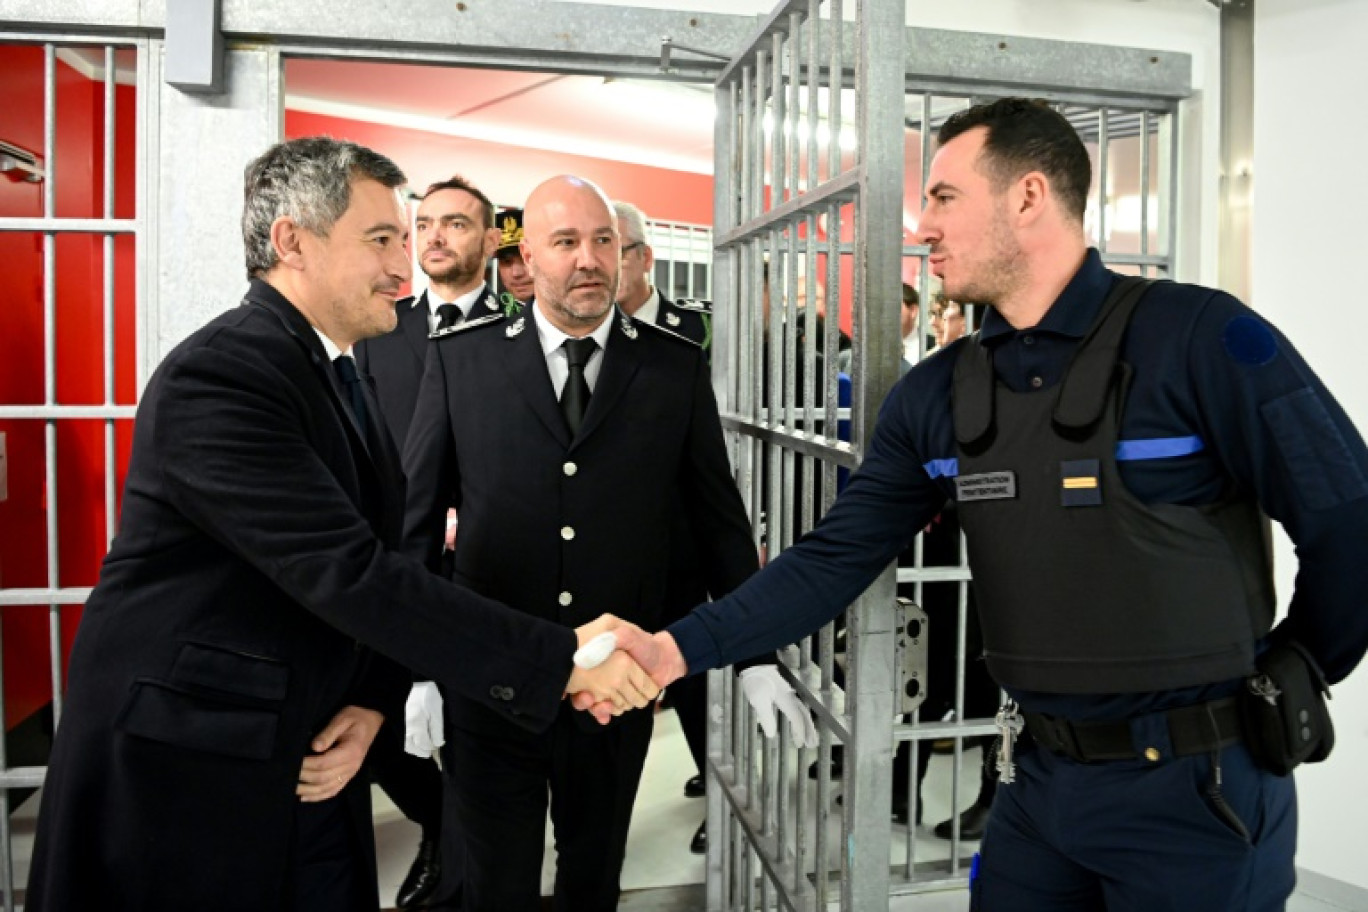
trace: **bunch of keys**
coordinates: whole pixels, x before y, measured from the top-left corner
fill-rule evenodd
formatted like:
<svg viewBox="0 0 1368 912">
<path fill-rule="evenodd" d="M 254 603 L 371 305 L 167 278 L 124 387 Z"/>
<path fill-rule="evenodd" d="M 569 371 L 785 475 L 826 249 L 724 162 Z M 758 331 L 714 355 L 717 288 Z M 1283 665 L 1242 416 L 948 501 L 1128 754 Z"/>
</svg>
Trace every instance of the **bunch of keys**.
<svg viewBox="0 0 1368 912">
<path fill-rule="evenodd" d="M 1011 784 L 1015 778 L 1015 766 L 1013 760 L 1013 748 L 1016 737 L 1024 729 L 1024 721 L 1018 710 L 1018 706 L 1014 700 L 1008 699 L 1000 708 L 995 718 L 995 724 L 999 732 L 998 741 L 999 746 L 996 766 L 999 782 L 1004 785 Z"/>
</svg>

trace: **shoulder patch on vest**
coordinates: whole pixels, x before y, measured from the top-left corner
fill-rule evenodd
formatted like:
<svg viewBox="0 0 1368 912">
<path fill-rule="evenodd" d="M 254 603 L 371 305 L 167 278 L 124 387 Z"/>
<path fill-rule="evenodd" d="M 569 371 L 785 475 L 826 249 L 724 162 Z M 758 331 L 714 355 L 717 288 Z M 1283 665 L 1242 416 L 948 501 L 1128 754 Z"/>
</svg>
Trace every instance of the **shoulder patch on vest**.
<svg viewBox="0 0 1368 912">
<path fill-rule="evenodd" d="M 633 320 L 633 325 L 641 327 L 648 327 L 652 330 L 661 335 L 671 338 L 695 348 L 701 348 L 702 346 L 690 339 L 666 327 L 653 323 Z"/>
<path fill-rule="evenodd" d="M 501 313 L 494 313 L 473 320 L 469 320 L 450 327 L 432 332 L 429 336 L 430 339 L 436 339 L 443 338 L 479 327 L 503 321 L 506 317 Z"/>
<path fill-rule="evenodd" d="M 1250 315 L 1240 315 L 1231 319 L 1226 325 L 1222 333 L 1222 343 L 1228 355 L 1238 363 L 1249 366 L 1263 366 L 1269 363 L 1278 355 L 1278 343 L 1271 329 L 1262 320 Z"/>
</svg>

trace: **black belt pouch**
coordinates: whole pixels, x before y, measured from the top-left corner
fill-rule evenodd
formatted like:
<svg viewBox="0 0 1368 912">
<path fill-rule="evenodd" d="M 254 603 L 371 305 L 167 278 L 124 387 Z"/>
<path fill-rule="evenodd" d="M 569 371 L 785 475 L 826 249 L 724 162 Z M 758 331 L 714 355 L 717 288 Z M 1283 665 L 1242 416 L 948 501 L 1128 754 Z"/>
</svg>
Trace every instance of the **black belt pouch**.
<svg viewBox="0 0 1368 912">
<path fill-rule="evenodd" d="M 1256 674 L 1248 678 L 1241 700 L 1241 712 L 1247 745 L 1258 764 L 1277 775 L 1285 776 L 1303 762 L 1314 763 L 1326 759 L 1334 746 L 1334 729 L 1327 705 L 1329 690 L 1319 666 L 1304 648 L 1293 640 L 1273 646 L 1256 660 Z"/>
</svg>

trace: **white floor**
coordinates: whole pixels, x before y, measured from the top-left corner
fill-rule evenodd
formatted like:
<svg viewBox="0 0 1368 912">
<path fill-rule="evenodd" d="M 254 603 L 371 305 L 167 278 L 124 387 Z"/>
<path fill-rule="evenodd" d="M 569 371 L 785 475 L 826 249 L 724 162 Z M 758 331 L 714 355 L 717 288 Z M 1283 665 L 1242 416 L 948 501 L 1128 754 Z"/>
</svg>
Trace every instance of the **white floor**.
<svg viewBox="0 0 1368 912">
<path fill-rule="evenodd" d="M 703 799 L 684 799 L 681 786 L 695 771 L 673 712 L 660 712 L 634 815 L 623 877 L 623 912 L 685 912 L 703 906 L 695 901 L 662 904 L 645 899 L 651 895 L 631 892 L 703 882 L 704 858 L 690 854 L 687 845 L 705 812 Z M 417 848 L 418 832 L 377 788 L 373 793 L 382 901 L 390 904 Z M 1313 874 L 1301 874 L 1298 890 L 1287 906 L 1288 912 L 1368 912 L 1368 893 Z M 15 883 L 25 884 L 37 805 L 36 794 L 10 816 Z M 948 817 L 948 786 L 952 764 L 950 757 L 935 756 L 924 788 L 925 820 L 932 824 Z M 888 905 L 889 912 L 965 912 L 968 898 L 963 890 L 948 891 L 893 898 Z M 928 826 L 917 828 L 916 850 L 918 860 L 945 858 L 950 844 L 931 835 Z M 961 802 L 972 802 L 977 784 L 977 751 L 966 753 L 961 781 Z M 548 843 L 543 872 L 543 892 L 549 894 L 555 854 Z M 895 827 L 894 861 L 905 857 L 906 828 Z M 966 857 L 976 847 L 970 842 L 960 846 Z M 839 826 L 839 814 L 830 814 L 829 825 Z"/>
</svg>

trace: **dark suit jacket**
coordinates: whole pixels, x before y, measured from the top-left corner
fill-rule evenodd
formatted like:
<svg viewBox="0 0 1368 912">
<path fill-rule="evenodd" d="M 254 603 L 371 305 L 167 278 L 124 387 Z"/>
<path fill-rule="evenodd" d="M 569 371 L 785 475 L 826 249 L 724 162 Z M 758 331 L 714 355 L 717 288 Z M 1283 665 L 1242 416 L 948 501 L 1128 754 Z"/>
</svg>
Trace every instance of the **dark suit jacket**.
<svg viewBox="0 0 1368 912">
<path fill-rule="evenodd" d="M 383 415 L 397 446 L 402 449 L 412 417 L 423 372 L 430 331 L 427 291 L 419 296 L 400 300 L 396 306 L 398 325 L 391 333 L 358 342 L 353 351 L 359 369 L 375 381 L 375 389 Z M 468 319 L 472 320 L 503 310 L 496 295 L 486 286 L 484 293 L 471 307 Z"/>
<path fill-rule="evenodd" d="M 175 349 L 152 376 L 139 408 L 119 530 L 78 630 L 71 656 L 68 699 L 54 745 L 40 812 L 27 905 L 28 910 L 280 909 L 291 883 L 295 784 L 311 738 L 346 704 L 369 706 L 400 719 L 409 679 L 389 658 L 428 673 L 448 689 L 532 729 L 554 721 L 570 669 L 574 636 L 453 586 L 395 551 L 402 523 L 402 482 L 394 449 L 382 427 L 363 441 L 317 335 L 297 310 L 267 283 L 254 281 L 243 305 L 217 318 Z M 371 847 L 368 786 L 346 789 L 360 845 Z M 359 863 L 373 866 L 373 849 Z"/>
<path fill-rule="evenodd" d="M 709 592 L 723 595 L 756 570 L 758 560 L 741 500 L 731 475 L 705 359 L 696 345 L 615 313 L 600 372 L 579 434 L 572 440 L 559 409 L 530 309 L 518 319 L 495 317 L 483 325 L 470 324 L 433 343 L 403 461 L 409 484 L 405 547 L 434 567 L 440 550 L 444 505 L 455 502 L 461 519 L 455 554 L 456 580 L 534 616 L 576 627 L 608 611 L 651 630 L 660 627 L 669 583 L 672 523 L 683 509 L 700 554 Z M 500 721 L 470 700 L 447 700 L 449 716 L 468 727 Z"/>
</svg>

